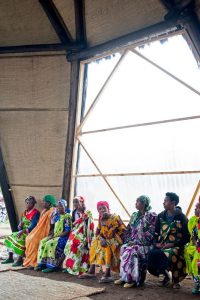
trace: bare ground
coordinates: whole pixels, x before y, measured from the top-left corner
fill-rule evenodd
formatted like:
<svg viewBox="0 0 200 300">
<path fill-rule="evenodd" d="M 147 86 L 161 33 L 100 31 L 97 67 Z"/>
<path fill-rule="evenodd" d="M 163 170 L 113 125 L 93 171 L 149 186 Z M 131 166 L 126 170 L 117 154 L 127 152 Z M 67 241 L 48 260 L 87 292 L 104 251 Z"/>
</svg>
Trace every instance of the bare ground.
<svg viewBox="0 0 200 300">
<path fill-rule="evenodd" d="M 40 272 L 29 270 L 24 269 L 24 270 L 17 271 L 27 275 L 27 279 L 31 281 L 29 276 L 45 277 L 54 280 L 71 282 L 81 284 L 87 286 L 100 287 L 105 287 L 105 292 L 103 293 L 92 296 L 90 296 L 90 299 L 99 300 L 97 299 L 114 300 L 118 299 L 121 300 L 136 299 L 140 300 L 142 299 L 155 300 L 159 299 L 166 300 L 176 299 L 184 300 L 193 298 L 197 298 L 191 294 L 191 290 L 193 285 L 191 278 L 185 279 L 182 283 L 181 289 L 177 290 L 170 288 L 165 288 L 159 287 L 158 283 L 158 279 L 148 274 L 146 282 L 143 287 L 135 288 L 131 288 L 127 289 L 122 286 L 117 286 L 112 283 L 106 284 L 99 284 L 98 280 L 101 276 L 101 274 L 98 274 L 97 279 L 79 279 L 78 277 L 67 274 L 66 273 L 58 272 L 47 274 Z M 117 280 L 118 276 L 113 275 Z"/>
</svg>

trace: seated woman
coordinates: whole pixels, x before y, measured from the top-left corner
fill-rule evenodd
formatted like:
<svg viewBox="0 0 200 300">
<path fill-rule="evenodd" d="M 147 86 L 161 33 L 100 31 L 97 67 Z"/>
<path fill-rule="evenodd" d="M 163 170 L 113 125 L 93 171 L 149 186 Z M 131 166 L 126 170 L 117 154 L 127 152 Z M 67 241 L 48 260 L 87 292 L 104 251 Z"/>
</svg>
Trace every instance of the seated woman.
<svg viewBox="0 0 200 300">
<path fill-rule="evenodd" d="M 64 271 L 62 272 L 67 272 L 73 275 L 78 275 L 87 271 L 89 267 L 89 250 L 94 232 L 94 225 L 91 212 L 86 210 L 84 197 L 76 197 L 78 200 L 78 204 L 77 208 L 78 218 L 74 221 L 72 230 L 64 250 L 65 258 L 63 265 Z"/>
<path fill-rule="evenodd" d="M 13 233 L 4 240 L 4 242 L 9 251 L 9 255 L 8 259 L 2 262 L 2 264 L 13 263 L 14 261 L 13 256 L 13 252 L 18 255 L 18 259 L 17 260 L 12 266 L 21 266 L 23 263 L 23 259 L 25 252 L 25 240 L 27 236 L 35 227 L 36 226 L 39 219 L 40 213 L 38 210 L 34 208 L 36 201 L 35 197 L 31 196 L 30 196 L 25 199 L 26 209 L 22 214 L 18 228 L 19 231 Z"/>
<path fill-rule="evenodd" d="M 46 195 L 43 199 L 43 205 L 44 209 L 41 213 L 41 215 L 37 225 L 27 237 L 25 243 L 26 250 L 25 252 L 25 256 L 26 256 L 24 261 L 23 266 L 33 268 L 37 266 L 37 256 L 39 244 L 40 241 L 49 234 L 50 228 L 50 223 L 52 216 L 52 215 L 55 210 L 54 205 L 55 207 L 56 203 L 54 196 L 50 195 Z"/>
<path fill-rule="evenodd" d="M 73 200 L 73 204 L 72 219 L 72 223 L 73 223 L 78 219 L 80 218 L 80 214 L 78 210 L 79 202 L 79 201 L 83 201 L 84 203 L 84 198 L 81 196 L 75 196 Z"/>
<path fill-rule="evenodd" d="M 70 233 L 71 227 L 71 215 L 68 213 L 70 212 L 67 208 L 67 203 L 64 199 L 58 200 L 57 211 L 53 220 L 54 228 L 53 232 L 47 237 L 40 241 L 38 252 L 38 265 L 37 270 L 41 270 L 45 273 L 54 272 L 52 271 L 58 270 L 64 259 L 64 249 L 68 239 Z"/>
<path fill-rule="evenodd" d="M 187 220 L 186 216 L 182 213 L 180 209 L 176 209 L 176 206 L 179 202 L 179 197 L 174 193 L 166 193 L 166 196 L 164 200 L 164 206 L 165 210 L 158 215 L 156 223 L 155 232 L 155 237 L 154 241 L 155 245 L 154 249 L 150 250 L 148 258 L 148 271 L 152 274 L 156 276 L 163 274 L 165 279 L 160 283 L 164 286 L 170 285 L 170 276 L 168 271 L 172 271 L 172 283 L 174 288 L 179 288 L 180 286 L 179 282 L 183 280 L 187 274 L 186 271 L 186 265 L 183 254 L 184 250 L 184 246 L 189 240 L 189 234 L 187 226 Z"/>
<path fill-rule="evenodd" d="M 185 256 L 187 267 L 188 272 L 193 276 L 194 283 L 194 287 L 192 290 L 192 294 L 197 295 L 195 294 L 200 294 L 200 203 L 197 203 L 195 209 L 195 216 L 191 217 L 188 223 L 188 228 L 191 235 L 191 239 L 189 244 L 186 246 L 185 251 Z"/>
<path fill-rule="evenodd" d="M 108 202 L 104 201 L 97 202 L 97 209 L 99 213 L 99 222 L 98 227 L 96 233 L 96 237 L 93 241 L 90 250 L 90 269 L 89 273 L 82 274 L 80 277 L 81 278 L 95 277 L 95 265 L 101 265 L 99 266 L 105 265 L 106 267 L 105 275 L 100 279 L 100 283 L 106 283 L 114 281 L 111 275 L 111 270 L 117 272 L 119 271 L 120 257 L 120 248 L 123 243 L 123 239 L 122 236 L 125 230 L 125 224 L 121 221 L 120 217 L 114 214 L 110 214 L 109 206 Z"/>
<path fill-rule="evenodd" d="M 132 214 L 131 218 L 126 230 L 125 239 L 125 244 L 121 247 L 120 266 L 120 279 L 115 281 L 115 284 L 121 284 L 125 283 L 123 287 L 128 288 L 141 285 L 144 281 L 146 276 L 147 266 L 147 262 L 148 254 L 150 250 L 153 246 L 153 242 L 155 230 L 156 214 L 151 212 L 150 199 L 149 197 L 143 195 L 138 197 L 136 201 L 136 207 L 137 211 Z"/>
</svg>

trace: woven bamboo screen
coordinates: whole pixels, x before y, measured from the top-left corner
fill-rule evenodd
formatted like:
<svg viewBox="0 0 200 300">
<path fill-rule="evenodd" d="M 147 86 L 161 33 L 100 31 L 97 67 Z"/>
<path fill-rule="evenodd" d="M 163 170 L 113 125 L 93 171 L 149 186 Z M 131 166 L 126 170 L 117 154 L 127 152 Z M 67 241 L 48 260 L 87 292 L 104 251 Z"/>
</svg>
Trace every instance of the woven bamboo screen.
<svg viewBox="0 0 200 300">
<path fill-rule="evenodd" d="M 59 40 L 40 4 L 39 5 L 39 1 L 33 0 L 0 0 L 0 46 L 10 45 L 8 46 L 17 45 L 36 44 L 55 43 L 59 42 Z"/>
<path fill-rule="evenodd" d="M 57 197 L 61 197 L 63 179 L 64 163 L 67 130 L 68 114 L 69 86 L 70 67 L 64 56 L 13 58 L 0 59 L 0 67 L 1 71 L 0 76 L 0 140 L 10 184 L 12 188 L 15 201 L 18 213 L 23 209 L 24 199 L 27 195 L 31 194 L 41 197 L 46 193 L 52 193 Z"/>
<path fill-rule="evenodd" d="M 142 0 L 100 0 L 86 0 L 86 25 L 88 41 L 90 45 L 95 45 L 118 37 L 151 25 L 156 23 L 162 21 L 166 12 L 164 8 L 161 4 L 159 0 L 150 0 L 146 1 Z"/>
<path fill-rule="evenodd" d="M 54 3 L 59 12 L 68 28 L 73 38 L 75 39 L 76 34 L 75 29 L 75 17 L 74 4 L 74 0 L 53 0 Z"/>
</svg>

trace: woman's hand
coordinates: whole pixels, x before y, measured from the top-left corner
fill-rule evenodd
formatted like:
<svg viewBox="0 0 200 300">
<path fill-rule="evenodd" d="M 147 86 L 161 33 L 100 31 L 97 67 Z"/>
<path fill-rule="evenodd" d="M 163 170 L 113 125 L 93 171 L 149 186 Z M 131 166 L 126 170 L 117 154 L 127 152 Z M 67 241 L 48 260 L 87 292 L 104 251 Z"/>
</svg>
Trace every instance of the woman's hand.
<svg viewBox="0 0 200 300">
<path fill-rule="evenodd" d="M 162 245 L 164 246 L 161 248 L 165 249 L 169 249 L 174 247 L 174 243 L 167 243 Z"/>
<path fill-rule="evenodd" d="M 163 243 L 156 243 L 156 248 L 161 249 L 163 248 Z"/>
</svg>

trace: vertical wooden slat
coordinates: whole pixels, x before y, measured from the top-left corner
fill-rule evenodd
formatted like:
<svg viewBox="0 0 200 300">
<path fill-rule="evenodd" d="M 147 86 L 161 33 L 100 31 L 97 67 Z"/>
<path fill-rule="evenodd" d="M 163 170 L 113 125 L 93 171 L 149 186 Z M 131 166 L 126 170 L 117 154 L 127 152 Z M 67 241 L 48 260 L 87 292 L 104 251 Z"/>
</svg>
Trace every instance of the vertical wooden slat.
<svg viewBox="0 0 200 300">
<path fill-rule="evenodd" d="M 200 189 L 200 179 L 199 181 L 196 188 L 190 203 L 187 210 L 186 215 L 187 216 L 188 216 L 195 200 L 198 193 Z"/>
</svg>

